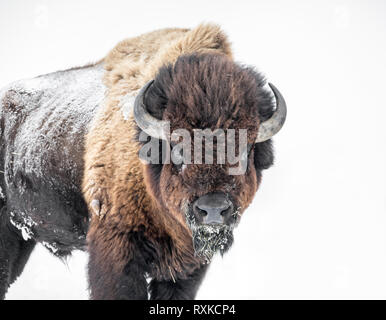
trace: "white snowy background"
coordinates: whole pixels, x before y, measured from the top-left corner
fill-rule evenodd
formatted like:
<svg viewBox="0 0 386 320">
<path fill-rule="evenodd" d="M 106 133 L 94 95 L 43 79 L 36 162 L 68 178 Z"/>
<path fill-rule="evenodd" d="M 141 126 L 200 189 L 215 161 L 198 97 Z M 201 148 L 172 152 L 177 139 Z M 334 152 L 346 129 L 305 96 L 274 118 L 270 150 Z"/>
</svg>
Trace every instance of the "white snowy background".
<svg viewBox="0 0 386 320">
<path fill-rule="evenodd" d="M 120 40 L 159 28 L 170 27 L 193 27 L 202 22 L 220 23 L 231 39 L 237 61 L 256 66 L 281 90 L 288 103 L 287 124 L 275 138 L 276 165 L 265 173 L 261 188 L 243 218 L 235 234 L 235 245 L 225 257 L 215 259 L 197 297 L 203 299 L 317 299 L 386 298 L 386 145 L 385 104 L 386 62 L 386 2 L 382 0 L 288 1 L 227 1 L 153 1 L 39 0 L 0 0 L 0 87 L 15 80 L 80 65 L 100 59 Z M 76 251 L 65 265 L 39 246 L 35 250 L 23 274 L 9 290 L 7 299 L 88 299 L 86 275 L 87 254 Z"/>
</svg>

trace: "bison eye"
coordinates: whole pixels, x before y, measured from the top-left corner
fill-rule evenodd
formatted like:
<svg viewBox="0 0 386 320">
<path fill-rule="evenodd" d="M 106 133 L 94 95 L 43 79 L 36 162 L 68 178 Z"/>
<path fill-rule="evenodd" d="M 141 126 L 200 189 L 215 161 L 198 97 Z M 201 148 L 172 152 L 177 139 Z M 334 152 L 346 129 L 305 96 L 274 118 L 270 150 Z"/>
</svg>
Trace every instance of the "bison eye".
<svg viewBox="0 0 386 320">
<path fill-rule="evenodd" d="M 253 144 L 248 144 L 247 147 L 247 149 L 243 151 L 242 155 L 240 156 L 243 158 L 245 159 L 243 160 L 247 160 L 251 150 L 253 146 Z"/>
<path fill-rule="evenodd" d="M 246 149 L 243 150 L 240 157 L 241 161 L 245 163 L 248 167 L 248 159 L 253 146 L 252 144 L 248 144 Z"/>
<path fill-rule="evenodd" d="M 183 148 L 179 148 L 177 144 L 176 146 L 172 147 L 171 158 L 172 162 L 177 169 L 180 170 L 182 167 L 184 163 L 184 159 L 182 149 Z"/>
</svg>

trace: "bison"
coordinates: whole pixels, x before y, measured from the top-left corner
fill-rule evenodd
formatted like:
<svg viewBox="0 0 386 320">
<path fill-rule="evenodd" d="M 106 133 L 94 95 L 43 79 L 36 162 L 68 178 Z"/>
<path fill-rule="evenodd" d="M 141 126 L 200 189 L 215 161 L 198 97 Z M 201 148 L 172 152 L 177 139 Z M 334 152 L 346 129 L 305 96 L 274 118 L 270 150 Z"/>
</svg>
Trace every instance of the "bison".
<svg viewBox="0 0 386 320">
<path fill-rule="evenodd" d="M 8 288 L 21 273 L 36 243 L 40 243 L 59 258 L 69 255 L 74 249 L 87 250 L 90 295 L 93 299 L 193 299 L 214 254 L 226 252 L 233 240 L 232 232 L 257 191 L 264 170 L 273 164 L 271 137 L 281 129 L 286 116 L 286 105 L 280 92 L 253 68 L 238 64 L 233 60 L 229 42 L 222 30 L 217 25 L 205 24 L 192 29 L 163 29 L 122 41 L 102 60 L 96 63 L 13 83 L 1 91 L 0 130 L 0 297 L 4 298 Z M 173 153 L 182 138 L 172 139 L 170 133 L 183 129 L 192 135 L 199 129 L 234 131 L 236 154 L 246 165 L 242 174 L 229 174 L 233 164 L 228 161 L 200 161 L 186 162 L 182 153 L 179 161 L 164 161 L 169 151 Z M 159 162 L 145 161 L 139 154 L 152 141 L 158 148 Z M 219 160 L 219 136 L 214 136 L 210 151 L 214 160 Z M 241 130 L 245 130 L 245 149 L 240 143 Z M 228 139 L 226 153 L 230 152 Z M 191 150 L 189 145 L 182 152 Z"/>
</svg>

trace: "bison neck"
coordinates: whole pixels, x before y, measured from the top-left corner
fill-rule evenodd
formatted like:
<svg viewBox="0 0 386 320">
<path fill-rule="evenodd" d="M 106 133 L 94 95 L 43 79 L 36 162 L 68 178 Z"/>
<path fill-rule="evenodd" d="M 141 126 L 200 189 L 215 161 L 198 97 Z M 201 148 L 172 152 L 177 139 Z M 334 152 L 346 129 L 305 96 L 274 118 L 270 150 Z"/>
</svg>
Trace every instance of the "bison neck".
<svg viewBox="0 0 386 320">
<path fill-rule="evenodd" d="M 90 250 L 109 258 L 103 259 L 107 261 L 115 261 L 114 266 L 108 265 L 105 269 L 113 267 L 123 271 L 128 261 L 134 260 L 141 264 L 141 270 L 159 279 L 169 279 L 185 276 L 200 266 L 200 262 L 194 257 L 194 253 L 191 236 L 187 229 L 164 213 L 153 201 L 146 189 L 143 172 L 143 165 L 138 158 L 139 145 L 136 141 L 136 127 L 132 118 L 125 121 L 119 109 L 103 124 L 110 130 L 103 130 L 103 138 L 97 130 L 90 130 L 87 141 L 104 140 L 99 143 L 86 144 L 85 175 L 83 186 L 84 196 L 91 209 L 92 200 L 97 200 L 101 207 L 95 212 L 94 210 L 88 235 Z M 119 251 L 110 249 L 119 247 Z"/>
</svg>

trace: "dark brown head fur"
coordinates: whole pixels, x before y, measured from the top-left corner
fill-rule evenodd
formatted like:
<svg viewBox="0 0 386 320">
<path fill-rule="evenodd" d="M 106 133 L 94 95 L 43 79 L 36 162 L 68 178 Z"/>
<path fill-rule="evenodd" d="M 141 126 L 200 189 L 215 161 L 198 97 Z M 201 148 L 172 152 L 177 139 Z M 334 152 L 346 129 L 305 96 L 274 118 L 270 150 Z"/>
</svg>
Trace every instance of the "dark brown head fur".
<svg viewBox="0 0 386 320">
<path fill-rule="evenodd" d="M 274 106 L 270 94 L 262 88 L 266 82 L 261 75 L 251 68 L 238 65 L 227 56 L 220 54 L 193 54 L 179 57 L 174 65 L 168 65 L 161 68 L 146 96 L 145 103 L 150 114 L 157 118 L 170 121 L 171 131 L 181 128 L 187 129 L 192 133 L 194 129 L 247 129 L 250 148 L 247 171 L 242 175 L 228 175 L 229 164 L 222 165 L 214 164 L 190 164 L 182 171 L 173 164 L 152 164 L 145 167 L 145 176 L 148 190 L 156 202 L 165 209 L 165 214 L 171 214 L 180 221 L 184 222 L 185 216 L 192 202 L 199 197 L 210 192 L 222 192 L 228 195 L 238 213 L 237 218 L 246 209 L 251 202 L 260 182 L 261 170 L 269 167 L 273 161 L 273 155 L 270 141 L 254 145 L 259 123 L 271 116 Z"/>
</svg>

